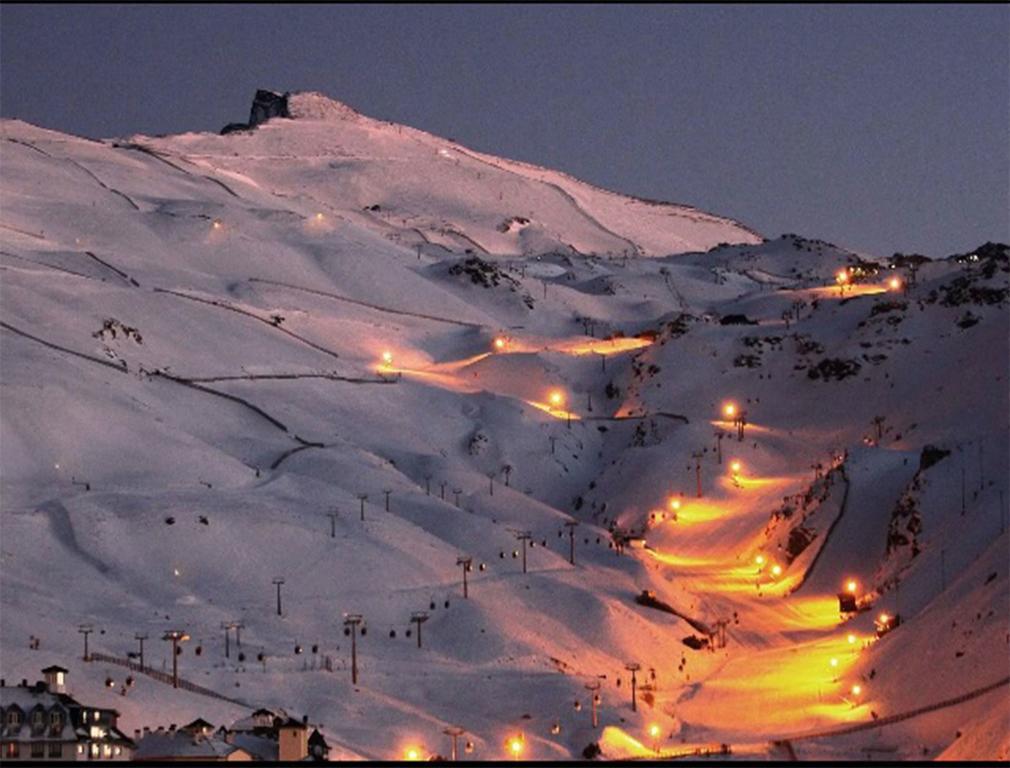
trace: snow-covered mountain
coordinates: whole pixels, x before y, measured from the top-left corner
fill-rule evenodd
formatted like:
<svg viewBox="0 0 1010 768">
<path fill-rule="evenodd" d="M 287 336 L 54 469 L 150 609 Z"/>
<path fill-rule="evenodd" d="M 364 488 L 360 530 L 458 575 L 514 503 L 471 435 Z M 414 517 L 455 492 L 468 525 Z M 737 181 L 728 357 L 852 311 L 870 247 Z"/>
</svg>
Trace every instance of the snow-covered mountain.
<svg viewBox="0 0 1010 768">
<path fill-rule="evenodd" d="M 949 260 L 896 259 L 893 266 L 794 234 L 767 241 L 739 223 L 688 207 L 624 197 L 547 169 L 490 156 L 420 131 L 371 119 L 318 94 L 290 94 L 284 116 L 231 132 L 93 141 L 4 120 L 0 161 L 0 664 L 7 679 L 30 678 L 51 662 L 70 668 L 69 688 L 121 711 L 124 730 L 202 717 L 218 725 L 249 715 L 248 708 L 140 676 L 128 695 L 118 695 L 126 670 L 107 661 L 82 662 L 79 624 L 92 623 L 91 650 L 125 659 L 146 631 L 148 664 L 171 667 L 165 630 L 185 629 L 181 676 L 253 707 L 280 708 L 321 725 L 337 757 L 400 758 L 408 747 L 448 755 L 447 725 L 464 727 L 474 747 L 461 758 L 503 759 L 520 733 L 523 758 L 563 760 L 597 744 L 606 758 L 723 748 L 743 756 L 1006 758 L 1010 747 L 1008 572 L 1008 248 L 992 243 Z M 359 685 L 352 685 L 344 615 L 362 614 L 368 633 L 357 638 Z M 241 621 L 244 660 L 224 654 L 224 622 Z M 837 593 L 855 579 L 860 612 L 840 616 Z M 873 620 L 900 613 L 901 624 L 877 640 Z M 599 727 L 592 728 L 589 682 L 600 681 Z M 742 441 L 723 407 L 747 412 Z M 640 664 L 633 712 L 627 662 Z M 465 600 L 459 557 L 473 558 Z M 414 613 L 427 612 L 419 648 Z M 274 579 L 284 579 L 278 616 Z"/>
</svg>

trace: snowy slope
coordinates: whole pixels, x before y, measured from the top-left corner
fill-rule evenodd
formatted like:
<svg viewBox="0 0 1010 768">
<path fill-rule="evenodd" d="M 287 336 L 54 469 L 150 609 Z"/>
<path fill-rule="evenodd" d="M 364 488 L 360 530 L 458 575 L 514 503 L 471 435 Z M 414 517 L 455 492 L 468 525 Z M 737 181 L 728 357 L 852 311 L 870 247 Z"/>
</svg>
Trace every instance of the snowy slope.
<svg viewBox="0 0 1010 768">
<path fill-rule="evenodd" d="M 2 123 L 0 222 L 0 664 L 7 679 L 32 678 L 50 662 L 68 666 L 72 691 L 122 711 L 124 730 L 202 717 L 218 725 L 248 714 L 242 706 L 171 688 L 143 675 L 127 697 L 103 687 L 126 669 L 82 659 L 77 624 L 93 622 L 92 649 L 125 658 L 136 632 L 184 628 L 193 636 L 180 659 L 185 678 L 254 706 L 280 707 L 320 724 L 341 757 L 398 758 L 409 745 L 447 754 L 446 724 L 466 728 L 474 760 L 506 757 L 506 738 L 523 733 L 525 758 L 576 758 L 592 742 L 611 758 L 725 744 L 741 755 L 778 755 L 771 742 L 790 736 L 800 757 L 862 757 L 867 746 L 898 756 L 1007 757 L 1006 689 L 881 728 L 830 737 L 821 732 L 957 697 L 1007 676 L 1007 256 L 926 264 L 908 290 L 887 285 L 888 269 L 840 293 L 836 270 L 866 259 L 836 246 L 793 236 L 764 241 L 739 224 L 688 208 L 620 197 L 552 171 L 491 157 L 409 128 L 377 122 L 313 93 L 291 96 L 292 119 L 273 119 L 252 131 L 94 142 L 11 121 Z M 369 632 L 358 640 L 360 685 L 351 686 L 345 613 L 362 613 Z M 682 641 L 728 618 L 726 649 L 697 651 Z M 863 613 L 840 618 L 835 594 L 849 577 L 859 580 Z M 224 658 L 222 622 L 242 620 L 245 662 Z M 749 412 L 744 440 L 713 435 L 734 430 L 720 412 L 730 399 Z M 882 610 L 902 613 L 902 625 L 875 643 L 872 618 Z M 601 679 L 600 729 L 591 728 L 586 682 Z M 639 710 L 630 710 L 628 661 L 641 663 Z M 614 547 L 613 529 L 643 534 L 648 548 Z M 468 600 L 462 596 L 460 554 L 473 557 Z M 151 639 L 147 657 L 159 670 L 166 661 L 165 643 Z M 647 589 L 680 616 L 634 602 Z M 526 575 L 515 533 L 531 532 Z M 419 649 L 410 615 L 428 611 Z M 283 616 L 276 615 L 274 577 L 283 578 Z M 570 564 L 567 522 L 574 521 L 576 564 Z M 817 463 L 832 471 L 830 487 L 813 475 Z"/>
</svg>

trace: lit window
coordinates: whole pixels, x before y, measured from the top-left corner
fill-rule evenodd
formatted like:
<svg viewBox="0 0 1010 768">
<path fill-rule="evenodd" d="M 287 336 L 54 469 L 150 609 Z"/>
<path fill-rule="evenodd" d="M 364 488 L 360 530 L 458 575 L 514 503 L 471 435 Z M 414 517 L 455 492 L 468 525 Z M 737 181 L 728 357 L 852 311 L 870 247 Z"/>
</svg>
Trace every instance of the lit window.
<svg viewBox="0 0 1010 768">
<path fill-rule="evenodd" d="M 104 747 L 104 756 L 108 758 L 111 754 L 112 750 L 111 751 L 111 747 L 109 744 L 105 744 Z"/>
<path fill-rule="evenodd" d="M 121 752 L 121 748 L 119 746 L 115 746 L 113 751 L 115 756 L 119 756 Z"/>
</svg>

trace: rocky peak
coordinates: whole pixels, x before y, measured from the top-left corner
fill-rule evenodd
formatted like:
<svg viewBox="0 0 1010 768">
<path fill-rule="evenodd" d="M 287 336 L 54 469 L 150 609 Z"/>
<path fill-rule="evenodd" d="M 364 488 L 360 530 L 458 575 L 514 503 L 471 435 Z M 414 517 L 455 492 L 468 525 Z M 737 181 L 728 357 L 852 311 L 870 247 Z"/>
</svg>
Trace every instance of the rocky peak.
<svg viewBox="0 0 1010 768">
<path fill-rule="evenodd" d="M 256 91 L 250 113 L 250 117 L 248 123 L 230 123 L 221 130 L 221 134 L 251 130 L 274 117 L 317 120 L 350 119 L 361 118 L 360 114 L 347 105 L 316 92 L 281 93 L 261 89 Z"/>
</svg>

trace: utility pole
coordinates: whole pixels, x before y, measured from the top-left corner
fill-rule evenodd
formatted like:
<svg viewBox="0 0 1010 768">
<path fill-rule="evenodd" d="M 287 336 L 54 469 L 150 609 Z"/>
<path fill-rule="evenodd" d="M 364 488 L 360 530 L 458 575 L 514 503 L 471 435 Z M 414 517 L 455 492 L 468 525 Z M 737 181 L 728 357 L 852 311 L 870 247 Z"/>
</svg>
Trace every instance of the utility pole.
<svg viewBox="0 0 1010 768">
<path fill-rule="evenodd" d="M 568 528 L 570 543 L 570 564 L 575 565 L 575 529 L 579 524 L 579 522 L 575 520 L 565 521 L 564 525 Z"/>
<path fill-rule="evenodd" d="M 592 724 L 593 729 L 598 728 L 598 706 L 601 700 L 599 692 L 601 687 L 600 680 L 594 680 L 593 682 L 584 684 L 584 687 L 590 692 Z"/>
<path fill-rule="evenodd" d="M 455 505 L 458 509 L 460 506 L 460 494 L 462 493 L 462 489 L 458 488 L 453 488 L 453 492 L 455 499 Z"/>
<path fill-rule="evenodd" d="M 172 641 L 173 679 L 173 687 L 178 688 L 178 658 L 179 652 L 178 643 L 188 641 L 191 637 L 182 630 L 168 630 L 163 637 L 163 640 Z"/>
<path fill-rule="evenodd" d="M 745 426 L 747 422 L 747 413 L 745 410 L 741 410 L 737 419 L 738 431 L 738 441 L 742 442 L 744 438 L 744 432 Z"/>
<path fill-rule="evenodd" d="M 551 447 L 551 454 L 554 455 L 555 453 L 555 447 L 556 437 L 552 436 L 549 436 L 549 439 Z"/>
<path fill-rule="evenodd" d="M 338 516 L 339 511 L 336 507 L 333 510 L 327 513 L 327 514 L 331 521 L 331 538 L 335 538 L 336 520 Z"/>
<path fill-rule="evenodd" d="M 220 626 L 225 632 L 225 654 L 226 658 L 230 658 L 230 631 L 235 626 L 234 622 L 221 622 Z"/>
<path fill-rule="evenodd" d="M 360 520 L 363 522 L 365 519 L 365 502 L 368 498 L 368 494 L 358 494 L 357 497 L 360 502 Z"/>
<path fill-rule="evenodd" d="M 83 624 L 78 626 L 78 632 L 84 636 L 84 652 L 83 659 L 86 663 L 91 661 L 88 644 L 88 635 L 94 631 L 92 624 Z"/>
<path fill-rule="evenodd" d="M 421 625 L 428 620 L 429 614 L 425 611 L 417 611 L 412 613 L 410 621 L 416 624 L 417 640 L 418 649 L 422 647 Z"/>
<path fill-rule="evenodd" d="M 722 463 L 722 453 L 721 444 L 726 435 L 723 431 L 718 430 L 714 433 L 717 440 L 717 456 L 718 464 L 721 465 Z"/>
<path fill-rule="evenodd" d="M 385 511 L 388 513 L 390 510 L 390 496 L 393 490 L 389 489 L 385 489 L 382 491 L 385 495 Z"/>
<path fill-rule="evenodd" d="M 430 482 L 433 476 L 429 475 L 425 475 L 424 478 L 425 479 L 426 495 L 430 496 Z"/>
<path fill-rule="evenodd" d="M 277 597 L 277 615 L 281 616 L 282 614 L 281 591 L 281 587 L 285 582 L 284 578 L 274 578 L 272 583 L 276 585 Z"/>
<path fill-rule="evenodd" d="M 345 616 L 344 621 L 344 631 L 345 635 L 350 635 L 352 639 L 352 684 L 357 685 L 356 635 L 358 626 L 362 624 L 364 618 L 359 614 L 350 614 Z M 364 627 L 362 627 L 362 635 L 365 634 Z"/>
<path fill-rule="evenodd" d="M 698 498 L 702 497 L 701 466 L 701 460 L 702 454 L 700 451 L 692 453 L 692 456 L 695 460 L 696 488 L 696 494 Z"/>
<path fill-rule="evenodd" d="M 237 647 L 241 648 L 241 637 L 240 633 L 244 626 L 243 622 L 235 622 L 234 625 L 236 636 L 236 643 Z"/>
<path fill-rule="evenodd" d="M 472 556 L 458 556 L 456 563 L 458 566 L 462 566 L 463 578 L 463 595 L 466 600 L 468 597 L 468 590 L 467 573 L 471 570 L 472 564 Z"/>
<path fill-rule="evenodd" d="M 522 542 L 522 571 L 525 575 L 527 572 L 527 558 L 526 551 L 527 543 L 532 537 L 531 531 L 523 531 L 516 534 L 516 539 Z"/>
<path fill-rule="evenodd" d="M 605 372 L 606 370 L 606 355 L 602 353 L 599 353 L 600 359 L 601 359 L 601 363 L 602 371 Z"/>
<path fill-rule="evenodd" d="M 447 483 L 445 480 L 440 483 L 441 487 L 441 500 L 445 501 L 445 491 Z"/>
<path fill-rule="evenodd" d="M 495 473 L 490 471 L 487 475 L 489 479 L 489 496 L 493 496 L 494 483 L 494 479 Z"/>
<path fill-rule="evenodd" d="M 144 642 L 148 637 L 148 633 L 135 633 L 135 639 L 139 641 L 139 656 L 140 670 L 144 671 L 145 667 L 144 658 Z"/>
<path fill-rule="evenodd" d="M 457 738 L 465 732 L 462 728 L 455 726 L 450 726 L 443 729 L 443 733 L 451 738 L 451 755 L 450 760 L 454 762 L 457 760 L 458 751 L 457 748 Z"/>
<path fill-rule="evenodd" d="M 637 705 L 636 686 L 637 682 L 636 677 L 636 672 L 641 668 L 639 663 L 635 662 L 630 662 L 625 665 L 626 669 L 631 672 L 631 694 L 632 710 L 637 712 Z"/>
</svg>

